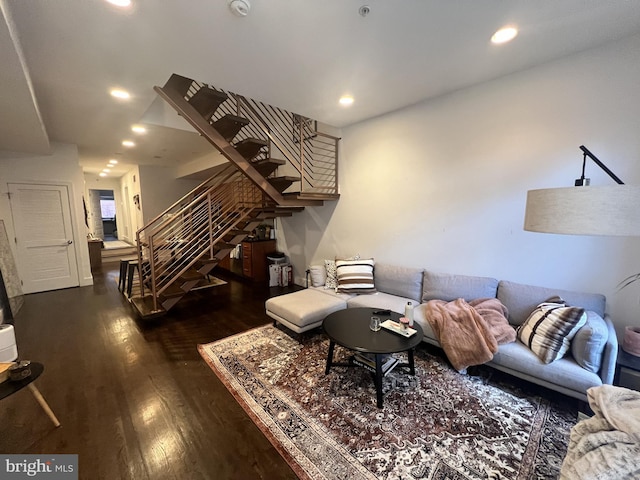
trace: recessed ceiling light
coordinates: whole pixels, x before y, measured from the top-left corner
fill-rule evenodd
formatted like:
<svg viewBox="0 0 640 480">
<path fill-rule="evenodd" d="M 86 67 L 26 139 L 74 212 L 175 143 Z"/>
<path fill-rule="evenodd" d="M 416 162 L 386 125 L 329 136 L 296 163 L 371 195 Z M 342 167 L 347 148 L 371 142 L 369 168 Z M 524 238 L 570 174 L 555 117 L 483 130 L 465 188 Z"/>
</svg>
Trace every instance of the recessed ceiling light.
<svg viewBox="0 0 640 480">
<path fill-rule="evenodd" d="M 114 159 L 110 159 L 109 161 L 109 165 L 110 164 L 114 165 L 118 163 L 118 160 Z"/>
<path fill-rule="evenodd" d="M 131 128 L 132 131 L 139 134 L 143 134 L 147 132 L 146 128 L 140 125 L 133 125 Z"/>
<path fill-rule="evenodd" d="M 354 100 L 354 99 L 352 96 L 348 95 L 344 95 L 339 99 L 339 103 L 344 106 L 349 106 L 353 104 Z"/>
<path fill-rule="evenodd" d="M 500 44 L 508 42 L 514 39 L 518 34 L 518 29 L 512 26 L 507 26 L 509 27 L 504 27 L 495 32 L 491 38 L 491 42 L 495 44 Z"/>
<path fill-rule="evenodd" d="M 128 99 L 130 98 L 130 94 L 126 91 L 121 89 L 113 89 L 109 92 L 113 97 L 121 99 Z"/>
<path fill-rule="evenodd" d="M 102 172 L 98 175 L 101 177 L 106 177 L 107 175 L 106 173 Z"/>
<path fill-rule="evenodd" d="M 124 140 L 123 142 L 122 140 L 122 145 L 126 147 L 134 147 L 135 145 L 135 143 L 133 141 L 129 140 Z"/>
<path fill-rule="evenodd" d="M 131 0 L 106 0 L 107 2 L 119 7 L 129 7 L 131 4 Z"/>
</svg>

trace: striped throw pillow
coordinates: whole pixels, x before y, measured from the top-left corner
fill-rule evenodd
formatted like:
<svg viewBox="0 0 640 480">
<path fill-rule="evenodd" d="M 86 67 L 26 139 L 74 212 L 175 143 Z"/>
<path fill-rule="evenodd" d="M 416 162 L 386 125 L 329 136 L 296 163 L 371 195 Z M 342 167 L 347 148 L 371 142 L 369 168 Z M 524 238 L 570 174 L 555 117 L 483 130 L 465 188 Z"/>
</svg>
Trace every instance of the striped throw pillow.
<svg viewBox="0 0 640 480">
<path fill-rule="evenodd" d="M 354 293 L 358 294 L 365 293 L 376 293 L 374 281 L 374 259 L 356 259 L 354 260 L 336 260 L 336 267 L 338 286 L 338 291 L 344 293 Z"/>
<path fill-rule="evenodd" d="M 550 363 L 564 356 L 569 349 L 571 340 L 577 332 L 586 322 L 587 318 L 584 308 L 566 306 L 562 303 L 545 303 L 540 304 L 517 330 L 517 338 L 526 345 L 546 364 Z"/>
</svg>

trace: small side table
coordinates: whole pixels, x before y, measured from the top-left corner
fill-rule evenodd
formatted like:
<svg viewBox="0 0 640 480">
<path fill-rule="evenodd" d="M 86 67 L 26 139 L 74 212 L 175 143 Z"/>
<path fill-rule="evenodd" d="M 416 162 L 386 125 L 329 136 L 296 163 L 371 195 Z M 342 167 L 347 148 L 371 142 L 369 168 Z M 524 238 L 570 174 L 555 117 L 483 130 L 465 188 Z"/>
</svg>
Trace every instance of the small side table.
<svg viewBox="0 0 640 480">
<path fill-rule="evenodd" d="M 640 391 L 640 357 L 632 355 L 620 348 L 619 348 L 614 379 L 614 384 L 618 386 Z"/>
<path fill-rule="evenodd" d="M 19 381 L 12 381 L 8 380 L 4 382 L 0 383 L 0 400 L 1 400 L 17 392 L 25 387 L 29 389 L 37 401 L 56 427 L 60 427 L 60 423 L 55 415 L 39 391 L 33 383 L 44 371 L 44 367 L 41 363 L 35 362 L 31 362 L 30 367 L 31 375 Z"/>
<path fill-rule="evenodd" d="M 103 241 L 98 239 L 99 240 L 88 240 L 88 245 L 90 261 L 90 267 L 92 272 L 97 270 L 101 268 L 102 264 L 102 255 Z"/>
</svg>

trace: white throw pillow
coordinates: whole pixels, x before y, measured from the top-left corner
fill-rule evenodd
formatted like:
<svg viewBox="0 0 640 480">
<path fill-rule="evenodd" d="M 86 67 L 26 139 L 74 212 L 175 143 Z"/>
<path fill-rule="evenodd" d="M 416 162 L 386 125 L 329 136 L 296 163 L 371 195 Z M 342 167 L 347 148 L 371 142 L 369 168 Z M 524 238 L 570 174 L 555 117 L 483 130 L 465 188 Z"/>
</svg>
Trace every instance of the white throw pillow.
<svg viewBox="0 0 640 480">
<path fill-rule="evenodd" d="M 327 271 L 324 265 L 311 265 L 309 268 L 310 276 L 311 280 L 311 284 L 313 287 L 317 287 L 325 285 L 327 277 Z"/>
</svg>

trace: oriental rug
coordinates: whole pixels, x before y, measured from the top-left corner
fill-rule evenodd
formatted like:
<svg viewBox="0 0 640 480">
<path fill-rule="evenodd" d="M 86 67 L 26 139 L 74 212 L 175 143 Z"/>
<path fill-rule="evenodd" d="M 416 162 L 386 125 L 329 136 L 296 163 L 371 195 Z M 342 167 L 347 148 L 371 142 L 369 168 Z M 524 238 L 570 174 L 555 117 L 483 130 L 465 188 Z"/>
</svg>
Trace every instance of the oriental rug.
<svg viewBox="0 0 640 480">
<path fill-rule="evenodd" d="M 569 403 L 557 403 L 505 383 L 501 385 L 492 378 L 492 369 L 482 367 L 472 375 L 462 375 L 452 369 L 447 361 L 419 346 L 415 353 L 416 375 L 412 376 L 397 367 L 384 378 L 384 408 L 376 408 L 375 389 L 371 374 L 363 368 L 334 367 L 325 375 L 328 340 L 322 333 L 291 334 L 268 325 L 198 347 L 200 354 L 301 479 L 424 479 L 451 480 L 474 479 L 530 479 L 557 478 L 568 443 L 569 430 L 577 422 L 577 410 Z M 336 345 L 335 361 L 346 360 L 351 352 Z"/>
</svg>

